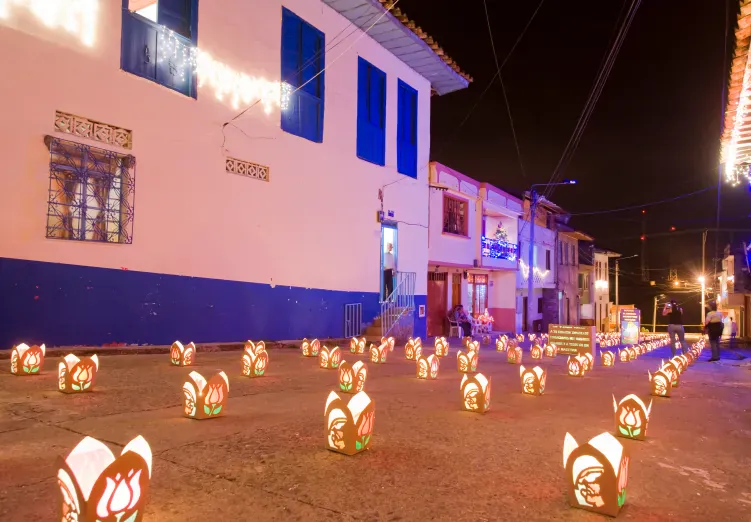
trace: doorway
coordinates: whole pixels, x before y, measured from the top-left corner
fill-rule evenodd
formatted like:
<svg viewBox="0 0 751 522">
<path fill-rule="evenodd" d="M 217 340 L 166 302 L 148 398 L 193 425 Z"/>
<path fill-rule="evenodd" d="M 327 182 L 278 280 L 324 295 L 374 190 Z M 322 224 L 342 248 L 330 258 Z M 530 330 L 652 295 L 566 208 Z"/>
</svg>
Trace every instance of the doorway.
<svg viewBox="0 0 751 522">
<path fill-rule="evenodd" d="M 394 224 L 387 224 L 383 223 L 381 233 L 380 264 L 380 286 L 381 302 L 385 301 L 393 291 L 396 280 L 396 272 L 398 265 L 397 261 L 398 255 L 398 243 L 397 226 Z"/>
<path fill-rule="evenodd" d="M 458 305 L 462 303 L 461 287 L 462 285 L 462 273 L 452 273 L 452 300 L 451 309 L 453 310 Z"/>
<path fill-rule="evenodd" d="M 441 336 L 445 334 L 444 330 L 447 313 L 447 273 L 428 272 L 427 300 L 427 334 L 429 337 L 436 336 Z"/>
<path fill-rule="evenodd" d="M 522 331 L 528 332 L 528 297 L 524 296 L 522 299 L 523 302 L 522 307 Z"/>
</svg>

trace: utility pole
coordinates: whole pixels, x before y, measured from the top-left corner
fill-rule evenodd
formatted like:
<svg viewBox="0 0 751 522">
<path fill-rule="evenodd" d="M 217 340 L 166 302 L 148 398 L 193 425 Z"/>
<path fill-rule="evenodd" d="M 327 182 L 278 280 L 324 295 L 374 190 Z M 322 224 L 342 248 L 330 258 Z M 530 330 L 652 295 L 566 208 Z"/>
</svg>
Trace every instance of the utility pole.
<svg viewBox="0 0 751 522">
<path fill-rule="evenodd" d="M 641 279 L 643 283 L 648 281 L 647 261 L 646 240 L 646 210 L 642 210 L 642 215 L 641 256 Z"/>
<path fill-rule="evenodd" d="M 534 283 L 534 252 L 535 230 L 535 217 L 537 201 L 537 193 L 534 187 L 531 188 L 530 215 L 530 235 L 528 259 L 528 284 L 527 319 L 527 333 L 532 332 L 533 291 Z"/>
</svg>

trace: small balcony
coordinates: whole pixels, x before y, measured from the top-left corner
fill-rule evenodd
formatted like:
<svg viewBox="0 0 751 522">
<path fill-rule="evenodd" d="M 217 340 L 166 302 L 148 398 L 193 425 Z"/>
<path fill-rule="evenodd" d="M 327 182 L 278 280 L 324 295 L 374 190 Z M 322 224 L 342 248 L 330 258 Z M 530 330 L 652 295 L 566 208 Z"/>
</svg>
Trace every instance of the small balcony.
<svg viewBox="0 0 751 522">
<path fill-rule="evenodd" d="M 483 236 L 481 239 L 482 243 L 482 266 L 498 268 L 506 268 L 515 269 L 518 252 L 518 245 L 516 244 Z"/>
</svg>

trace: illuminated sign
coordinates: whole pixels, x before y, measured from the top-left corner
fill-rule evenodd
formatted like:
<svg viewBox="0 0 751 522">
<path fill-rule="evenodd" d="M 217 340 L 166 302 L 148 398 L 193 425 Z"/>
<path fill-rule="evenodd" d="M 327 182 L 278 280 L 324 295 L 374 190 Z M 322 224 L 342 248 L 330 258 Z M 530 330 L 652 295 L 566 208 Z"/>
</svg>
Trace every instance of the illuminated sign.
<svg viewBox="0 0 751 522">
<path fill-rule="evenodd" d="M 621 343 L 625 345 L 633 345 L 639 343 L 639 339 L 641 323 L 640 309 L 630 308 L 632 309 L 620 309 L 621 339 Z"/>
</svg>

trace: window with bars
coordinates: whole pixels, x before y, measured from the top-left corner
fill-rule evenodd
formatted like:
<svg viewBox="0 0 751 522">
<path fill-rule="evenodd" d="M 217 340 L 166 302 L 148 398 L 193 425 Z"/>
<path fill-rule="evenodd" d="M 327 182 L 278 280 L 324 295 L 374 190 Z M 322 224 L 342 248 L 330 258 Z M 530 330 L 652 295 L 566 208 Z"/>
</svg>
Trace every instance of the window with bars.
<svg viewBox="0 0 751 522">
<path fill-rule="evenodd" d="M 443 232 L 453 234 L 464 236 L 468 236 L 467 225 L 467 201 L 446 195 L 444 195 L 443 218 Z"/>
<path fill-rule="evenodd" d="M 48 208 L 46 238 L 128 244 L 132 243 L 132 230 L 134 214 L 135 160 L 134 156 L 47 136 L 45 142 L 49 149 L 50 155 Z"/>
</svg>

